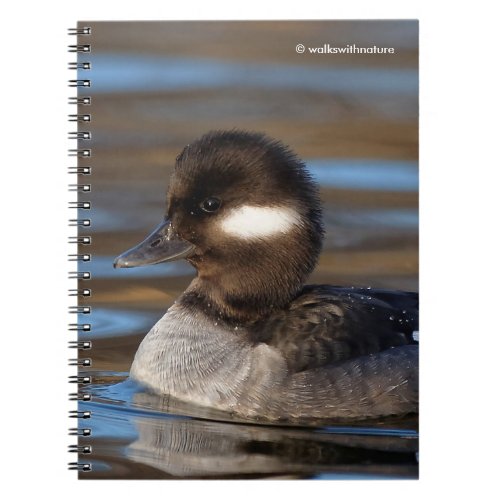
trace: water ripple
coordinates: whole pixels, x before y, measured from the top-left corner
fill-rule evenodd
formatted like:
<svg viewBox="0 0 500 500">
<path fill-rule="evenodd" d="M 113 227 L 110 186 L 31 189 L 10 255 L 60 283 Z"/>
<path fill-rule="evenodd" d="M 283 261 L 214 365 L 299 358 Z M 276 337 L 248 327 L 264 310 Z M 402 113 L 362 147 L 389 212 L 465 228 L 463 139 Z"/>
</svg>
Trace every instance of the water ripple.
<svg viewBox="0 0 500 500">
<path fill-rule="evenodd" d="M 340 159 L 325 158 L 307 160 L 307 167 L 312 175 L 321 186 L 348 189 L 392 191 L 418 191 L 418 174 L 417 161 L 402 161 L 367 159 Z"/>
<path fill-rule="evenodd" d="M 342 67 L 330 67 L 290 65 L 281 64 L 278 69 L 277 64 L 231 62 L 212 59 L 141 56 L 129 54 L 85 54 L 85 61 L 90 60 L 92 67 L 91 71 L 79 72 L 79 78 L 87 78 L 91 72 L 92 86 L 88 91 L 95 93 L 99 92 L 179 90 L 232 87 L 243 88 L 254 87 L 259 88 L 302 89 L 315 91 L 338 92 L 350 94 L 416 95 L 418 91 L 418 72 L 412 69 Z"/>
</svg>

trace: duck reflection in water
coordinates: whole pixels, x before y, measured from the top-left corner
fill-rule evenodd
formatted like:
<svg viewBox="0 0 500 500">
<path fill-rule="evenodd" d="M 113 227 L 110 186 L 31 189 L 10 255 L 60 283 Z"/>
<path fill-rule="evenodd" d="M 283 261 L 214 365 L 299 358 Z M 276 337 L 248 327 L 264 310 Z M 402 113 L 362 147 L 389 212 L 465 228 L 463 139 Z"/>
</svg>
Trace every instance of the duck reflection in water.
<svg viewBox="0 0 500 500">
<path fill-rule="evenodd" d="M 379 428 L 309 428 L 255 425 L 185 418 L 175 416 L 171 418 L 157 418 L 139 417 L 133 420 L 139 437 L 126 448 L 125 453 L 130 460 L 163 472 L 169 476 L 181 478 L 282 477 L 317 477 L 326 474 L 340 477 L 344 474 L 354 477 L 369 477 L 386 476 L 406 478 L 416 476 L 418 466 L 415 453 L 418 446 L 416 432 L 400 430 L 395 436 Z M 141 406 L 150 406 L 157 396 L 141 393 L 136 395 L 135 402 Z M 168 413 L 187 413 L 181 402 L 162 407 Z M 213 419 L 218 415 L 210 414 Z"/>
</svg>

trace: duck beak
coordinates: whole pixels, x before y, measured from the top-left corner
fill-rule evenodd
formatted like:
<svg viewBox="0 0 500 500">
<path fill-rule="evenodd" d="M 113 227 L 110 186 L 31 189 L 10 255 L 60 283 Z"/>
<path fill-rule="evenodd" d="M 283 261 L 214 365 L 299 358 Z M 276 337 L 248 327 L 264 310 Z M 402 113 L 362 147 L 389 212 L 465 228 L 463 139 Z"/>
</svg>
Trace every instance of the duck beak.
<svg viewBox="0 0 500 500">
<path fill-rule="evenodd" d="M 129 268 L 154 264 L 186 258 L 193 253 L 195 246 L 179 237 L 172 227 L 170 219 L 165 219 L 147 238 L 136 246 L 118 256 L 115 260 L 113 266 L 116 268 Z"/>
</svg>

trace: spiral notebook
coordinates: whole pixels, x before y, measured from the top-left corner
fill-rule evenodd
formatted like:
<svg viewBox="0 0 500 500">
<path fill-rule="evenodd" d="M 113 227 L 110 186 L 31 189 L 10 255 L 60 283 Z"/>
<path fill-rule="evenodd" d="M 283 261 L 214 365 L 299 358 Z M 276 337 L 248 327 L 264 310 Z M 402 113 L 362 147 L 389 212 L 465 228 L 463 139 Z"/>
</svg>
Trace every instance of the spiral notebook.
<svg viewBox="0 0 500 500">
<path fill-rule="evenodd" d="M 83 479 L 317 478 L 321 479 L 418 478 L 418 318 L 415 293 L 418 289 L 418 20 L 331 21 L 80 22 L 69 32 L 70 84 L 70 189 L 75 192 L 70 219 L 71 294 L 75 297 L 70 326 L 71 364 L 76 365 L 72 385 L 71 467 Z"/>
</svg>

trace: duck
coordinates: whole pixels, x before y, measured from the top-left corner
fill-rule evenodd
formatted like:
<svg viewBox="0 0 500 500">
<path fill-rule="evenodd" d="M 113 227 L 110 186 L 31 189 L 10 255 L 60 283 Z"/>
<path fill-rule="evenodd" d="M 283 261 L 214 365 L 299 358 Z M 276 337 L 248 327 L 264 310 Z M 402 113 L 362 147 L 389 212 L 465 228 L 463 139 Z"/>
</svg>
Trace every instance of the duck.
<svg viewBox="0 0 500 500">
<path fill-rule="evenodd" d="M 324 234 L 319 189 L 302 161 L 286 144 L 263 133 L 235 129 L 211 131 L 186 146 L 176 158 L 166 197 L 166 212 L 159 225 L 142 242 L 118 256 L 113 263 L 116 268 L 130 268 L 184 259 L 196 269 L 196 275 L 188 287 L 142 340 L 132 363 L 129 377 L 150 391 L 198 406 L 220 410 L 241 418 L 271 421 L 360 420 L 418 413 L 418 293 L 405 291 L 305 284 L 320 256 Z"/>
</svg>

